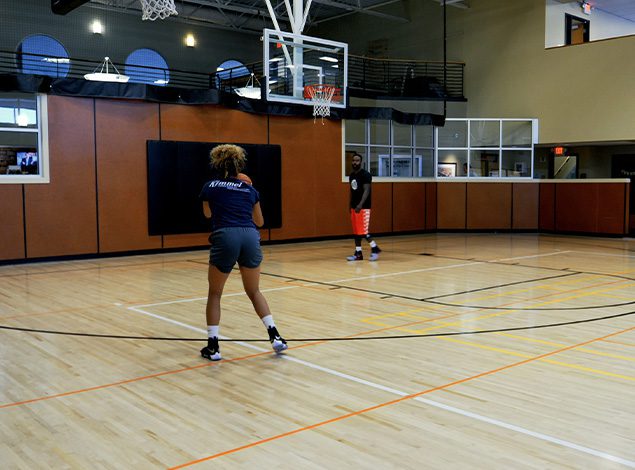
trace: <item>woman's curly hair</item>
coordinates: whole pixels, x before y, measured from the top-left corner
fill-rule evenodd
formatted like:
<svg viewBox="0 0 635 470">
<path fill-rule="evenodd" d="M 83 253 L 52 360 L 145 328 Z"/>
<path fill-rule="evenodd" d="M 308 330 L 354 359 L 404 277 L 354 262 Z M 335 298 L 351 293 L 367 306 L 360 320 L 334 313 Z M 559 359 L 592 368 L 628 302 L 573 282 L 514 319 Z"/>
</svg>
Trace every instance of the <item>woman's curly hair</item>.
<svg viewBox="0 0 635 470">
<path fill-rule="evenodd" d="M 246 167 L 246 152 L 242 147 L 230 144 L 222 144 L 213 148 L 210 153 L 210 162 L 213 168 L 218 170 L 223 174 L 223 178 L 231 177 L 235 177 Z"/>
</svg>

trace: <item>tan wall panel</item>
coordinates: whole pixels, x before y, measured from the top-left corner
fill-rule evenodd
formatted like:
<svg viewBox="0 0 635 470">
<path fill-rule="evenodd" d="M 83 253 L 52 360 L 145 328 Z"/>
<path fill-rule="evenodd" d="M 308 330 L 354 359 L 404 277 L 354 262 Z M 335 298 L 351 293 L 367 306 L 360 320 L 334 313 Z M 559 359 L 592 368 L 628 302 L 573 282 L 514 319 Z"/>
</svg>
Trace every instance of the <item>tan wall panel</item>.
<svg viewBox="0 0 635 470">
<path fill-rule="evenodd" d="M 188 106 L 184 105 L 160 104 L 161 130 L 161 140 L 208 142 L 248 143 L 267 144 L 267 120 L 266 116 L 247 113 L 214 105 Z"/>
<path fill-rule="evenodd" d="M 511 229 L 511 204 L 512 187 L 511 183 L 467 183 L 467 229 Z"/>
<path fill-rule="evenodd" d="M 392 207 L 393 215 L 393 231 L 399 231 L 424 230 L 426 225 L 426 183 L 393 183 L 393 203 Z"/>
<path fill-rule="evenodd" d="M 49 128 L 50 184 L 25 185 L 25 193 L 27 245 L 27 254 L 28 258 L 97 253 L 97 211 L 96 207 L 94 117 L 92 99 L 48 96 Z"/>
<path fill-rule="evenodd" d="M 161 248 L 161 236 L 148 236 L 147 163 L 146 140 L 158 139 L 159 131 L 158 104 L 130 101 L 106 100 L 96 100 L 97 171 L 98 181 L 99 222 L 100 251 L 103 253 Z"/>
<path fill-rule="evenodd" d="M 437 226 L 437 183 L 425 183 L 426 187 L 426 221 L 425 230 L 436 230 Z"/>
<path fill-rule="evenodd" d="M 443 183 L 437 183 L 437 229 L 443 230 L 450 229 L 466 229 L 466 183 Z"/>
<path fill-rule="evenodd" d="M 279 117 L 275 116 L 270 118 L 270 143 L 281 145 L 282 151 L 282 228 L 271 230 L 271 240 L 280 240 L 296 238 L 308 238 L 332 235 L 342 235 L 350 232 L 350 225 L 348 217 L 348 185 L 341 182 L 341 122 L 326 120 L 324 126 L 309 119 L 296 117 Z"/>
<path fill-rule="evenodd" d="M 539 230 L 555 230 L 555 184 L 551 183 L 545 183 L 543 184 L 539 184 Z"/>
<path fill-rule="evenodd" d="M 25 258 L 24 227 L 22 185 L 7 184 L 1 184 L 0 189 L 0 260 L 15 260 Z"/>
<path fill-rule="evenodd" d="M 512 228 L 516 230 L 538 230 L 539 183 L 517 183 L 513 185 Z"/>
</svg>

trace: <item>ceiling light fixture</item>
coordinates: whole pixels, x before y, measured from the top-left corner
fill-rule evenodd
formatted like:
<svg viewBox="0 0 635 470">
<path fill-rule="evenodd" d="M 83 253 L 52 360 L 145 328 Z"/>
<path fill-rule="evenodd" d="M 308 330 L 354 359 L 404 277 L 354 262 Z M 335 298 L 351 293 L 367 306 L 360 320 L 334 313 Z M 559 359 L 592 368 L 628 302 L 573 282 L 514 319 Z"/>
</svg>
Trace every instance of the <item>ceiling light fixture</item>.
<svg viewBox="0 0 635 470">
<path fill-rule="evenodd" d="M 185 43 L 187 47 L 195 47 L 196 43 L 196 40 L 193 34 L 190 33 L 186 35 L 185 39 Z"/>
<path fill-rule="evenodd" d="M 119 73 L 119 72 L 112 62 L 110 61 L 109 57 L 105 57 L 101 65 L 101 68 L 98 66 L 93 73 L 85 74 L 84 77 L 86 80 L 108 82 L 127 83 L 130 77 Z M 116 73 L 110 73 L 109 66 L 112 66 Z M 97 68 L 100 68 L 99 72 L 97 72 Z"/>
<path fill-rule="evenodd" d="M 103 26 L 99 20 L 94 20 L 92 24 L 91 25 L 91 30 L 93 33 L 94 34 L 100 34 L 100 36 L 103 32 Z"/>
</svg>

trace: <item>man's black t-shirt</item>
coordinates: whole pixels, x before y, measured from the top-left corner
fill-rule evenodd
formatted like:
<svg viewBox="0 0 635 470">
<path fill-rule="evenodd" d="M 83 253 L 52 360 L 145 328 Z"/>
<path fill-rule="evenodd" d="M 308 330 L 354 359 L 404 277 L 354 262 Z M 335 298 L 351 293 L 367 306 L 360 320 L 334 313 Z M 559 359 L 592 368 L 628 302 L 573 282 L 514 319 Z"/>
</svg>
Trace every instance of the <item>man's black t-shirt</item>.
<svg viewBox="0 0 635 470">
<path fill-rule="evenodd" d="M 372 181 L 372 175 L 367 171 L 361 168 L 358 172 L 354 172 L 349 175 L 350 191 L 350 207 L 355 209 L 361 200 L 364 191 L 363 186 L 367 184 L 371 185 Z M 369 193 L 367 198 L 364 202 L 362 209 L 371 209 L 371 193 L 369 187 Z"/>
</svg>

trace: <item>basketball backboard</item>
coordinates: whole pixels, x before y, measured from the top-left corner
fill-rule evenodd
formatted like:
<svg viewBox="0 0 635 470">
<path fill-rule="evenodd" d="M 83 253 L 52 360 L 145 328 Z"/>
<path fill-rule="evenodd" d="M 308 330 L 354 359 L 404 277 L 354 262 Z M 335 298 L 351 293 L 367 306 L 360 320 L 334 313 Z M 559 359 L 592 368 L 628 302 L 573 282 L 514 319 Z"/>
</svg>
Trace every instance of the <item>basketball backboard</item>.
<svg viewBox="0 0 635 470">
<path fill-rule="evenodd" d="M 287 32 L 265 29 L 263 39 L 263 53 L 264 75 L 269 83 L 265 88 L 267 101 L 274 101 L 313 105 L 306 87 L 310 85 L 322 84 L 335 86 L 337 90 L 333 98 L 331 107 L 346 108 L 348 54 L 348 45 L 344 43 Z"/>
</svg>

